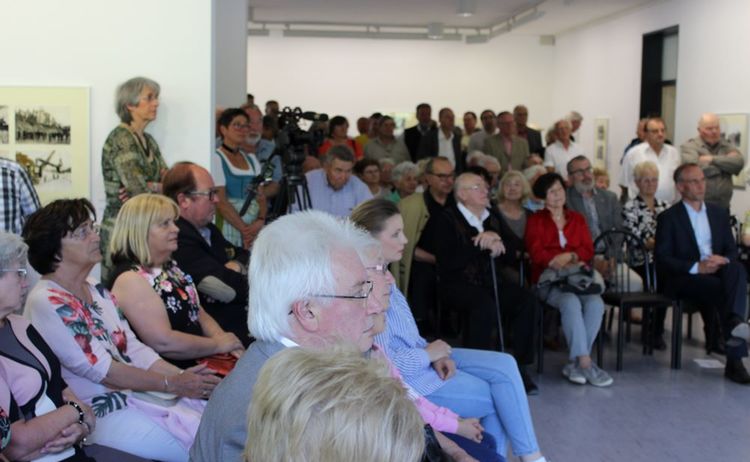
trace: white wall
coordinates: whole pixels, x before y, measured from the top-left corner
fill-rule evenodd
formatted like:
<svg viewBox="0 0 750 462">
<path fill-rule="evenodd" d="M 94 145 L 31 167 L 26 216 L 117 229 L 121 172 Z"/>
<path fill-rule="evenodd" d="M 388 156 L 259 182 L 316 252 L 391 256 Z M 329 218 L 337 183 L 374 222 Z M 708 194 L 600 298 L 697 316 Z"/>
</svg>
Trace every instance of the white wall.
<svg viewBox="0 0 750 462">
<path fill-rule="evenodd" d="M 189 160 L 208 166 L 212 149 L 212 135 L 211 38 L 213 1 L 197 0 L 130 0 L 125 3 L 96 0 L 36 0 L 30 1 L 0 0 L 0 8 L 4 19 L 2 28 L 4 40 L 0 41 L 1 68 L 0 85 L 53 86 L 90 86 L 91 180 L 92 199 L 100 212 L 103 208 L 104 196 L 100 162 L 101 149 L 108 134 L 119 122 L 114 110 L 114 93 L 117 85 L 133 76 L 144 75 L 158 81 L 162 88 L 158 118 L 147 129 L 157 140 L 168 164 L 180 160 Z"/>
<path fill-rule="evenodd" d="M 743 0 L 673 0 L 658 3 L 605 23 L 558 36 L 554 61 L 554 77 L 552 81 L 553 109 L 558 112 L 576 108 L 585 116 L 581 140 L 587 150 L 593 149 L 594 117 L 610 117 L 610 137 L 609 156 L 610 174 L 619 174 L 619 160 L 623 149 L 634 135 L 639 110 L 642 36 L 647 33 L 679 24 L 679 46 L 675 134 L 673 142 L 678 145 L 696 134 L 697 119 L 702 112 L 733 113 L 750 113 L 750 62 L 747 58 L 747 45 L 750 41 L 750 30 L 747 26 L 750 15 L 750 3 Z M 742 214 L 750 208 L 750 191 L 735 190 L 732 205 L 733 213 Z"/>
<path fill-rule="evenodd" d="M 551 122 L 549 73 L 555 47 L 539 45 L 537 36 L 503 36 L 487 44 L 467 45 L 461 42 L 402 41 L 357 39 L 283 38 L 277 30 L 269 37 L 248 37 L 248 91 L 254 94 L 258 104 L 263 105 L 267 99 L 277 99 L 281 105 L 299 106 L 306 110 L 345 115 L 350 123 L 350 134 L 356 134 L 356 118 L 376 112 L 404 112 L 413 113 L 417 104 L 424 101 L 432 105 L 435 119 L 439 108 L 447 106 L 454 110 L 457 125 L 462 125 L 461 118 L 464 111 L 472 110 L 478 113 L 483 109 L 510 110 L 518 103 L 524 103 L 529 107 L 531 123 L 547 126 Z"/>
<path fill-rule="evenodd" d="M 245 102 L 246 98 L 247 60 L 247 34 L 248 0 L 220 0 L 215 3 L 214 38 L 214 51 L 215 63 L 212 67 L 215 73 L 215 104 L 224 107 L 237 107 Z"/>
</svg>

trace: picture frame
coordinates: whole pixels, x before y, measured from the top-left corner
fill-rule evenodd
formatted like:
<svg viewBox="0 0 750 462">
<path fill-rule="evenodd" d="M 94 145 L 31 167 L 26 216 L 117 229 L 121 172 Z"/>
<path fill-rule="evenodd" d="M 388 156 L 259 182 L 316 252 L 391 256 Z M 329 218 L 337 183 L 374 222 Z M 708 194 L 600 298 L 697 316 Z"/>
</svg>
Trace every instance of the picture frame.
<svg viewBox="0 0 750 462">
<path fill-rule="evenodd" d="M 43 205 L 60 198 L 90 197 L 90 131 L 89 107 L 90 91 L 88 87 L 20 87 L 0 86 L 0 156 L 16 161 L 25 168 Z"/>
</svg>

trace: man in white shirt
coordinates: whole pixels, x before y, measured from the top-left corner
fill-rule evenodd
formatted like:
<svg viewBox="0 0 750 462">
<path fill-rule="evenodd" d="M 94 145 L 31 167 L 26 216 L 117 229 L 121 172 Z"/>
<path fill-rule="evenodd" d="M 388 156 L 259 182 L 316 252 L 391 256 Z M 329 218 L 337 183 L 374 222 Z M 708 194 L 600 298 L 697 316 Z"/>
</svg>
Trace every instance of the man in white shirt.
<svg viewBox="0 0 750 462">
<path fill-rule="evenodd" d="M 673 173 L 681 162 L 680 155 L 676 148 L 665 143 L 665 122 L 660 118 L 650 118 L 646 124 L 646 141 L 630 149 L 626 154 L 623 160 L 619 182 L 622 190 L 622 199 L 633 198 L 637 196 L 638 192 L 633 172 L 636 165 L 645 161 L 653 161 L 658 167 L 659 171 L 658 188 L 655 194 L 656 198 L 671 204 L 677 199 L 677 192 L 673 178 Z"/>
<path fill-rule="evenodd" d="M 425 136 L 419 148 L 416 160 L 439 156 L 447 158 L 455 168 L 456 172 L 463 172 L 465 163 L 465 159 L 461 149 L 461 131 L 455 127 L 454 112 L 449 108 L 442 108 L 439 112 L 439 126 L 432 129 Z"/>
<path fill-rule="evenodd" d="M 571 124 L 568 120 L 562 119 L 555 122 L 555 131 L 557 140 L 555 143 L 548 145 L 545 151 L 544 161 L 543 165 L 547 168 L 548 172 L 555 172 L 561 175 L 567 182 L 568 178 L 567 165 L 574 158 L 580 155 L 584 155 L 583 150 L 575 143 L 571 139 L 572 128 Z"/>
</svg>

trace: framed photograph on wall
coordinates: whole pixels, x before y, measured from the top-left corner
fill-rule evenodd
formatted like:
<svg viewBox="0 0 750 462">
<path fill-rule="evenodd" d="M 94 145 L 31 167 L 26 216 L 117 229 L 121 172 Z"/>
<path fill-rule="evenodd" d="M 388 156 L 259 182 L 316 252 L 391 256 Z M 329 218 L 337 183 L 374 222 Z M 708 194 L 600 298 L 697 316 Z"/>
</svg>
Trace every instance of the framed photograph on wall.
<svg viewBox="0 0 750 462">
<path fill-rule="evenodd" d="M 90 197 L 89 87 L 0 87 L 0 156 L 14 160 L 26 169 L 43 205 L 60 198 Z"/>
<path fill-rule="evenodd" d="M 745 189 L 747 184 L 748 156 L 748 114 L 718 114 L 722 139 L 729 142 L 738 148 L 744 157 L 745 161 L 745 168 L 737 175 L 733 176 L 733 184 L 736 189 Z"/>
<path fill-rule="evenodd" d="M 594 120 L 594 128 L 595 132 L 594 139 L 594 156 L 592 164 L 594 168 L 598 168 L 607 170 L 608 133 L 608 128 L 609 118 L 598 118 Z"/>
</svg>

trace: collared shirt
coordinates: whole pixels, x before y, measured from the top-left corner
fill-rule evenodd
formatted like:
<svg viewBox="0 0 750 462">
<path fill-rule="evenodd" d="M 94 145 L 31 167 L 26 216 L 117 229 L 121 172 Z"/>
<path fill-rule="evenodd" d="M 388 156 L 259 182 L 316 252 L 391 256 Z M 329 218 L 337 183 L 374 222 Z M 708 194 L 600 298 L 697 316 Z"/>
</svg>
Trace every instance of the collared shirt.
<svg viewBox="0 0 750 462">
<path fill-rule="evenodd" d="M 348 217 L 353 209 L 362 202 L 372 198 L 372 194 L 367 186 L 357 177 L 351 176 L 341 189 L 335 190 L 330 186 L 324 169 L 315 169 L 306 173 L 307 184 L 313 209 L 327 212 L 335 216 L 342 217 Z M 299 211 L 299 204 L 295 203 L 294 209 Z"/>
<path fill-rule="evenodd" d="M 687 212 L 694 234 L 699 249 L 701 262 L 713 253 L 712 246 L 712 237 L 705 204 L 702 201 L 700 210 L 697 211 L 683 200 L 683 205 Z M 691 274 L 698 274 L 698 261 L 690 269 Z"/>
<path fill-rule="evenodd" d="M 659 170 L 658 188 L 655 194 L 656 198 L 671 204 L 675 202 L 678 195 L 673 178 L 673 174 L 676 168 L 680 165 L 681 161 L 680 155 L 676 148 L 665 143 L 658 154 L 653 150 L 648 142 L 643 142 L 630 149 L 626 154 L 623 163 L 619 182 L 621 186 L 628 188 L 628 197 L 632 198 L 638 196 L 638 190 L 635 184 L 634 171 L 635 166 L 644 161 L 651 161 L 655 163 Z"/>
<path fill-rule="evenodd" d="M 2 195 L 0 199 L 0 220 L 2 220 L 2 229 L 8 232 L 20 235 L 26 218 L 40 208 L 40 202 L 29 175 L 21 165 L 8 159 L 0 158 L 0 191 Z"/>
<path fill-rule="evenodd" d="M 595 187 L 590 197 L 584 194 L 581 194 L 586 212 L 587 223 L 591 232 L 592 240 L 596 240 L 601 232 L 598 214 L 594 197 L 597 192 Z"/>
<path fill-rule="evenodd" d="M 452 142 L 454 135 L 451 131 L 450 137 L 446 137 L 442 129 L 438 128 L 438 149 L 439 147 L 438 155 L 443 156 L 449 159 L 452 165 L 455 166 L 456 162 L 455 155 Z"/>
<path fill-rule="evenodd" d="M 300 345 L 289 338 L 282 336 L 279 338 L 279 342 L 288 348 L 294 347 L 298 347 Z"/>
<path fill-rule="evenodd" d="M 198 228 L 198 231 L 201 236 L 209 245 L 210 247 L 211 241 L 211 231 L 212 230 L 207 227 L 201 227 L 203 228 Z"/>
<path fill-rule="evenodd" d="M 567 165 L 570 160 L 579 155 L 584 155 L 583 150 L 575 143 L 571 140 L 567 150 L 560 140 L 546 147 L 544 158 L 544 167 L 553 167 L 555 172 L 561 175 L 566 181 L 568 177 L 567 170 Z"/>
<path fill-rule="evenodd" d="M 457 202 L 457 207 L 468 223 L 480 233 L 484 232 L 483 222 L 489 217 L 489 212 L 487 209 L 483 209 L 481 217 L 478 217 L 472 213 L 469 209 L 460 202 Z"/>
</svg>

